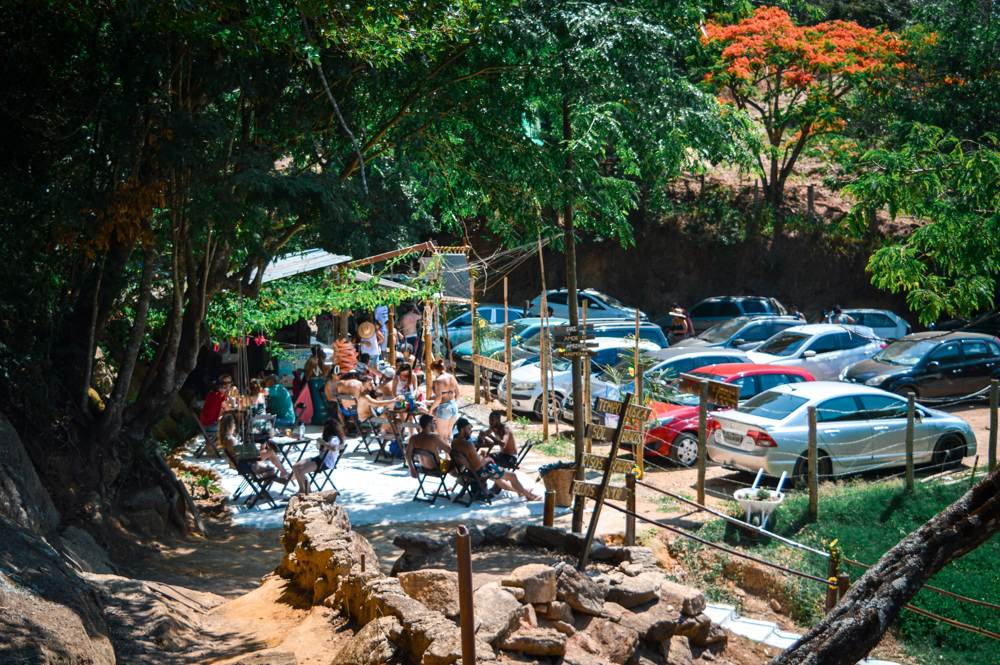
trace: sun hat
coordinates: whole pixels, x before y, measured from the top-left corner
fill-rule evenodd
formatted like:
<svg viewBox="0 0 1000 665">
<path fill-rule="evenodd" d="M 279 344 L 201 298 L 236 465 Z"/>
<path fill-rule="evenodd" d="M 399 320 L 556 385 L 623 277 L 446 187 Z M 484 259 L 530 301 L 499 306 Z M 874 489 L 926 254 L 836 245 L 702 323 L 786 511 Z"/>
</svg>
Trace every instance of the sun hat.
<svg viewBox="0 0 1000 665">
<path fill-rule="evenodd" d="M 376 331 L 375 325 L 369 321 L 365 321 L 358 326 L 357 333 L 359 337 L 364 338 L 369 338 L 375 335 Z"/>
</svg>

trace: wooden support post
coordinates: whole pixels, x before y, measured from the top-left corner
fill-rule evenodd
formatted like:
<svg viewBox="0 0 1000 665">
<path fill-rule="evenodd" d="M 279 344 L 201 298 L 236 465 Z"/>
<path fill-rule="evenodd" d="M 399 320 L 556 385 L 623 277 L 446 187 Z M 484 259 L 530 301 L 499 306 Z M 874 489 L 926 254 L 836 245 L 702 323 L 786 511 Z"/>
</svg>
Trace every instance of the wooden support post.
<svg viewBox="0 0 1000 665">
<path fill-rule="evenodd" d="M 851 585 L 849 575 L 843 572 L 838 575 L 838 585 L 839 599 L 842 600 L 847 593 Z"/>
<path fill-rule="evenodd" d="M 473 594 L 473 582 L 471 560 L 471 540 L 469 532 L 465 525 L 461 525 L 457 528 L 456 541 L 456 551 L 458 574 L 459 596 L 459 608 L 462 661 L 462 665 L 476 665 L 476 648 Z"/>
<path fill-rule="evenodd" d="M 635 343 L 634 374 L 636 403 L 641 406 L 645 406 L 645 402 L 643 392 L 643 368 L 640 359 L 640 343 L 641 339 L 640 334 L 640 314 L 638 308 L 636 308 L 635 319 Z M 641 443 L 635 447 L 634 453 L 639 471 L 638 474 L 641 479 L 644 475 L 644 445 Z"/>
<path fill-rule="evenodd" d="M 581 571 L 585 570 L 589 559 L 590 549 L 595 535 L 604 501 L 623 434 L 625 430 L 626 419 L 625 415 L 632 401 L 633 394 L 627 393 L 622 403 L 619 420 L 612 441 L 607 464 L 603 472 L 602 479 L 597 491 L 592 514 L 578 564 L 577 568 Z"/>
<path fill-rule="evenodd" d="M 584 406 L 584 421 L 588 424 L 592 422 L 591 383 L 591 360 L 589 354 L 583 357 L 583 391 L 585 403 Z M 582 304 L 582 327 L 586 329 L 588 313 L 588 300 L 584 300 Z M 585 449 L 586 453 L 592 453 L 592 439 L 589 437 L 585 439 Z"/>
<path fill-rule="evenodd" d="M 816 518 L 818 514 L 818 486 L 817 433 L 816 409 L 815 406 L 808 406 L 808 445 L 807 468 L 807 476 L 809 492 L 809 499 L 808 510 L 809 514 L 812 518 Z"/>
<path fill-rule="evenodd" d="M 636 511 L 636 474 L 630 473 L 625 476 L 626 489 L 628 493 L 626 504 L 626 509 L 634 514 Z M 635 516 L 630 514 L 626 514 L 626 520 L 624 544 L 630 547 L 635 545 L 636 529 L 636 523 Z"/>
<path fill-rule="evenodd" d="M 555 490 L 549 489 L 545 493 L 544 502 L 543 525 L 547 527 L 552 527 L 554 523 L 554 514 L 556 493 Z"/>
<path fill-rule="evenodd" d="M 707 381 L 702 381 L 699 399 L 698 442 L 697 473 L 697 502 L 703 506 L 705 503 L 705 484 L 707 457 L 707 409 L 709 397 L 709 385 Z"/>
<path fill-rule="evenodd" d="M 825 601 L 825 612 L 829 613 L 835 606 L 838 598 L 839 558 L 831 556 L 828 561 L 828 566 L 827 585 Z"/>
<path fill-rule="evenodd" d="M 815 189 L 813 184 L 809 184 L 807 190 L 807 211 L 809 216 L 811 217 L 815 216 Z"/>
<path fill-rule="evenodd" d="M 506 379 L 505 383 L 506 389 L 505 401 L 506 399 L 506 418 L 508 422 L 513 419 L 512 400 L 512 351 L 510 322 L 509 315 L 508 279 L 505 275 L 503 282 L 504 322 L 505 338 Z"/>
<path fill-rule="evenodd" d="M 445 338 L 444 343 L 446 348 L 448 360 L 448 367 L 450 372 L 455 373 L 455 365 L 453 352 L 453 348 L 448 327 L 447 312 L 445 303 L 442 301 L 440 304 L 440 315 L 444 331 Z"/>
<path fill-rule="evenodd" d="M 471 339 L 472 350 L 473 354 L 478 353 L 477 342 L 478 319 L 477 312 L 475 286 L 475 275 L 470 273 L 470 287 L 471 317 L 470 321 L 472 326 Z M 472 365 L 474 401 L 476 405 L 480 403 L 480 376 L 479 367 L 474 364 Z"/>
<path fill-rule="evenodd" d="M 988 445 L 988 469 L 991 473 L 997 466 L 998 419 L 998 396 L 1000 396 L 1000 380 L 996 379 L 992 379 L 990 383 L 989 401 L 990 419 L 990 427 Z"/>
<path fill-rule="evenodd" d="M 423 360 L 426 386 L 425 391 L 425 398 L 431 399 L 433 378 L 431 367 L 433 360 L 432 337 L 431 333 L 433 314 L 433 308 L 429 302 L 426 302 L 424 308 L 423 329 L 424 349 Z"/>
<path fill-rule="evenodd" d="M 390 304 L 388 311 L 387 332 L 388 336 L 387 345 L 389 360 L 390 364 L 395 370 L 397 358 L 396 340 L 395 317 L 395 306 Z"/>
<path fill-rule="evenodd" d="M 907 491 L 913 491 L 914 487 L 914 430 L 915 408 L 915 395 L 911 390 L 907 396 L 907 418 L 905 434 L 905 487 Z"/>
<path fill-rule="evenodd" d="M 551 349 L 548 343 L 547 328 L 547 323 L 548 319 L 547 315 L 543 314 L 539 340 L 541 385 L 541 409 L 542 431 L 543 441 L 548 441 L 549 437 L 549 400 L 548 367 L 550 360 L 549 356 Z M 543 312 L 546 311 L 547 301 L 543 292 L 542 301 L 542 306 Z"/>
</svg>

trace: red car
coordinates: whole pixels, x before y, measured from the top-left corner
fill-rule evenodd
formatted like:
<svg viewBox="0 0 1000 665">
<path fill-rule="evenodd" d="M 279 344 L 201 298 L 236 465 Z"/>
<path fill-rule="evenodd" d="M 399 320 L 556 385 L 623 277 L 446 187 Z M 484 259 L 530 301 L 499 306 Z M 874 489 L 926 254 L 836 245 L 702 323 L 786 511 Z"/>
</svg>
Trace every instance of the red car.
<svg viewBox="0 0 1000 665">
<path fill-rule="evenodd" d="M 679 394 L 667 402 L 650 402 L 657 424 L 646 433 L 644 443 L 647 455 L 668 457 L 681 466 L 691 466 L 697 461 L 698 396 Z M 729 363 L 709 366 L 694 370 L 691 374 L 718 381 L 740 385 L 740 402 L 756 395 L 779 385 L 815 380 L 810 373 L 799 368 L 765 364 Z M 720 410 L 710 404 L 709 409 Z"/>
</svg>

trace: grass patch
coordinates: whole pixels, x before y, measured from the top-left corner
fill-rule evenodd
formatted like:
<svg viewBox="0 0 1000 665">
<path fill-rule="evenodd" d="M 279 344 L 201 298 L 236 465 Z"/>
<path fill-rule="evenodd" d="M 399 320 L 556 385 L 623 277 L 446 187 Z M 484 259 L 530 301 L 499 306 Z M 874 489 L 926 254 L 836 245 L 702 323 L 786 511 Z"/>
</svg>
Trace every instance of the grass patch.
<svg viewBox="0 0 1000 665">
<path fill-rule="evenodd" d="M 570 438 L 561 436 L 559 437 L 550 438 L 548 442 L 539 443 L 534 446 L 533 450 L 545 456 L 563 458 L 567 459 L 572 457 L 574 453 L 574 441 Z"/>
<path fill-rule="evenodd" d="M 832 539 L 837 539 L 845 557 L 871 565 L 907 535 L 964 494 L 968 488 L 968 483 L 918 483 L 914 493 L 906 494 L 901 481 L 875 483 L 856 481 L 848 483 L 822 486 L 818 520 L 808 520 L 808 496 L 803 494 L 789 496 L 768 525 L 774 532 L 826 551 Z M 896 623 L 905 648 L 919 662 L 966 663 L 970 665 L 993 665 L 996 661 L 996 646 L 990 639 L 904 611 Z M 972 552 L 948 565 L 928 582 L 933 585 L 972 598 L 995 601 L 1000 595 L 1000 538 L 994 537 Z M 713 541 L 745 548 L 767 560 L 784 564 L 821 577 L 827 574 L 826 559 L 765 539 L 754 545 L 745 537 L 745 531 L 716 519 L 700 530 L 699 535 Z M 967 604 L 924 590 L 912 600 L 914 605 L 962 622 L 1000 633 L 1000 615 L 990 609 Z M 811 624 L 820 618 L 824 589 L 813 581 L 790 581 L 789 597 L 798 599 L 798 606 L 791 609 L 796 620 Z M 702 547 L 692 541 L 685 541 L 682 549 L 694 553 Z M 862 569 L 843 565 L 853 580 L 861 576 Z M 703 571 L 706 582 L 717 575 L 717 571 Z"/>
<path fill-rule="evenodd" d="M 659 495 L 657 498 L 656 503 L 658 510 L 665 512 L 669 512 L 674 510 L 680 506 L 679 502 L 669 496 L 663 495 Z"/>
</svg>

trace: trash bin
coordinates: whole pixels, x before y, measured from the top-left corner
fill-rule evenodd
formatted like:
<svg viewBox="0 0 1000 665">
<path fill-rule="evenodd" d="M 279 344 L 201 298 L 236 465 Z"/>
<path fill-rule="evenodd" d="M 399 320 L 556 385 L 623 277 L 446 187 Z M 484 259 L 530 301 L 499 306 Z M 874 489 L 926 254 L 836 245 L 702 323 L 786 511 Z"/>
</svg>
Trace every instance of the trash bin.
<svg viewBox="0 0 1000 665">
<path fill-rule="evenodd" d="M 546 490 L 555 490 L 555 504 L 560 507 L 572 506 L 573 500 L 572 488 L 577 466 L 571 462 L 558 462 L 543 466 L 538 470 Z"/>
</svg>

